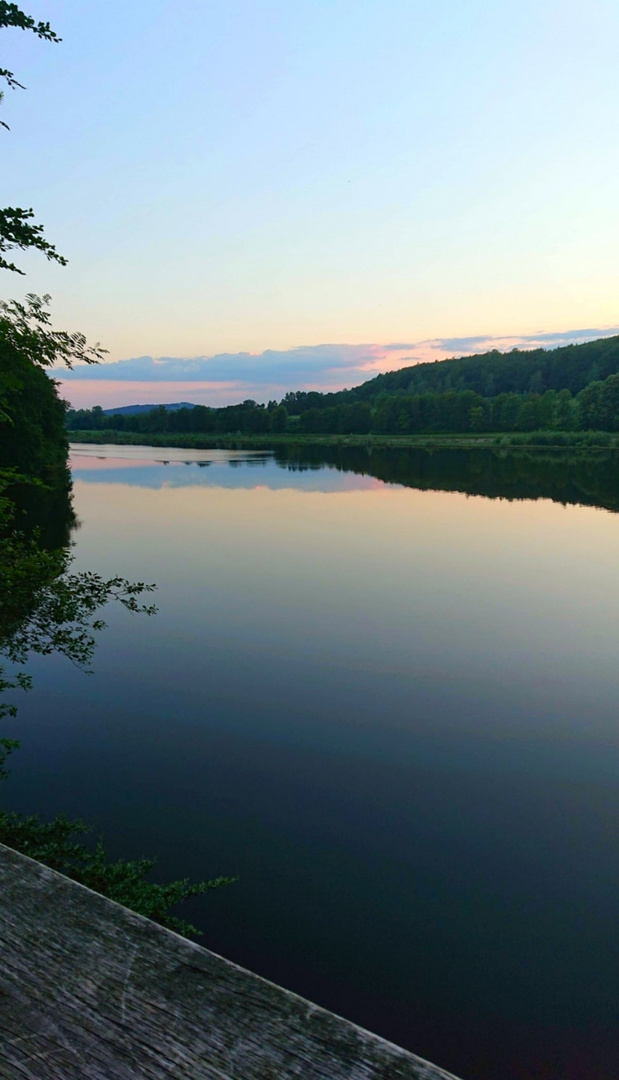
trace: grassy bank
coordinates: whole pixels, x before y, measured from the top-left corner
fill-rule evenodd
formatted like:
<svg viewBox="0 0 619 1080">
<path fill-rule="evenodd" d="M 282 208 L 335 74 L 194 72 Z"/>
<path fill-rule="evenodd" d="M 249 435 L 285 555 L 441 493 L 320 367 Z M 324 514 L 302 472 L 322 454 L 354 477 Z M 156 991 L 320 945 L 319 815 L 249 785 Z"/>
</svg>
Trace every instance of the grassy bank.
<svg viewBox="0 0 619 1080">
<path fill-rule="evenodd" d="M 361 447 L 366 448 L 481 449 L 486 448 L 520 450 L 551 449 L 590 450 L 603 449 L 619 449 L 619 433 L 543 431 L 527 433 L 497 433 L 413 435 L 365 435 L 309 434 L 291 433 L 255 435 L 231 434 L 170 434 L 121 432 L 112 430 L 70 431 L 70 442 L 100 445 L 135 445 L 189 449 L 271 449 L 281 445 L 328 447 Z"/>
</svg>

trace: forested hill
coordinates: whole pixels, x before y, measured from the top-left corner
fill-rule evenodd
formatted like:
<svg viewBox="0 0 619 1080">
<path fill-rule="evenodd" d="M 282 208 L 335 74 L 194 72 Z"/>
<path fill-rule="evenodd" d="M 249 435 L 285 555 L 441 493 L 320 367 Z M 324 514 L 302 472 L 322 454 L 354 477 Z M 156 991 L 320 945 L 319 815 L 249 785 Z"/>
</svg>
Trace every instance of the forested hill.
<svg viewBox="0 0 619 1080">
<path fill-rule="evenodd" d="M 492 397 L 505 393 L 542 393 L 546 391 L 567 389 L 574 396 L 590 383 L 619 372 L 619 335 L 576 345 L 569 345 L 550 350 L 540 349 L 526 351 L 515 349 L 505 353 L 494 350 L 481 354 L 418 364 L 377 376 L 355 388 L 327 396 L 335 404 L 338 399 L 370 401 L 381 393 L 404 392 L 410 394 L 471 390 L 484 397 Z"/>
<path fill-rule="evenodd" d="M 286 394 L 282 401 L 261 405 L 252 400 L 221 408 L 198 406 L 171 411 L 162 406 L 136 415 L 107 415 L 99 408 L 68 412 L 67 425 L 70 431 L 110 430 L 152 433 L 283 433 L 287 431 L 339 434 L 408 434 L 561 430 L 619 431 L 619 336 L 549 350 L 490 352 L 484 354 L 416 365 L 374 377 L 356 388 L 334 392 L 299 391 Z"/>
<path fill-rule="evenodd" d="M 105 415 L 131 415 L 148 412 L 152 410 L 154 406 L 151 402 L 150 404 L 137 404 L 106 409 L 103 410 Z M 193 403 L 187 402 L 180 402 L 171 404 L 163 404 L 161 407 L 167 410 L 176 411 L 185 408 L 194 408 Z"/>
<path fill-rule="evenodd" d="M 478 355 L 420 364 L 378 376 L 358 388 L 359 398 L 366 400 L 383 391 L 390 392 L 404 390 L 409 393 L 421 393 L 428 390 L 441 392 L 470 389 L 485 397 L 492 397 L 504 393 L 542 393 L 546 391 L 567 389 L 574 395 L 591 382 L 605 379 L 610 375 L 619 372 L 619 335 L 576 345 L 570 345 L 550 350 L 539 349 L 530 351 L 513 350 L 504 354 L 496 350 Z"/>
</svg>

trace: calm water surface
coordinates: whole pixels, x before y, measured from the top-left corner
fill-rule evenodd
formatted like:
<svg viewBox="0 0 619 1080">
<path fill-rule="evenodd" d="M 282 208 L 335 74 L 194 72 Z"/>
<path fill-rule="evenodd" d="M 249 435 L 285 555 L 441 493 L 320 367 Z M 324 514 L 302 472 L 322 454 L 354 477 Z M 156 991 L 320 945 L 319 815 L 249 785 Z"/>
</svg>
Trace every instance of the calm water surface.
<svg viewBox="0 0 619 1080">
<path fill-rule="evenodd" d="M 468 1080 L 615 1080 L 619 1074 L 617 1007 L 619 980 L 619 517 L 605 509 L 553 502 L 552 478 L 539 481 L 544 498 L 512 500 L 465 494 L 479 489 L 512 495 L 531 482 L 526 465 L 491 477 L 467 465 L 467 483 L 445 479 L 431 459 L 377 458 L 376 468 L 354 459 L 309 468 L 262 453 L 75 447 L 76 565 L 158 584 L 158 616 L 148 619 L 112 611 L 89 677 L 58 657 L 33 664 L 36 687 L 20 707 L 21 749 L 10 782 L 12 804 L 26 811 L 82 815 L 105 833 L 112 853 L 131 857 L 158 852 L 166 876 L 240 875 L 237 885 L 187 906 L 186 913 L 204 929 L 204 945 L 437 1062 Z M 563 496 L 593 485 L 562 473 Z M 612 505 L 612 474 L 605 487 Z"/>
</svg>

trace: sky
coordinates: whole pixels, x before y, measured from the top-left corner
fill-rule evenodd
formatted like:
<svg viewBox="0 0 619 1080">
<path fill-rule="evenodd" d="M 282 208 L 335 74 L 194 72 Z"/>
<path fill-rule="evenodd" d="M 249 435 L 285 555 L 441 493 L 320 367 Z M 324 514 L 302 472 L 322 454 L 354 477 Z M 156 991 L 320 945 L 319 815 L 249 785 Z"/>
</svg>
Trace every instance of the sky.
<svg viewBox="0 0 619 1080">
<path fill-rule="evenodd" d="M 4 296 L 51 292 L 56 325 L 80 330 L 109 349 L 106 364 L 133 364 L 78 373 L 62 385 L 75 405 L 191 400 L 217 404 L 249 396 L 263 400 L 300 387 L 338 388 L 405 363 L 497 347 L 582 340 L 616 331 L 619 320 L 619 145 L 616 136 L 619 90 L 616 70 L 619 6 L 615 0 L 423 0 L 189 0 L 86 4 L 71 0 L 31 0 L 25 10 L 51 23 L 64 42 L 53 46 L 16 30 L 2 30 L 2 60 L 28 89 L 7 91 L 0 114 L 11 130 L 0 132 L 6 165 L 0 176 L 0 205 L 33 206 L 49 238 L 70 261 L 64 269 L 32 253 L 20 257 L 26 279 L 4 273 Z"/>
</svg>

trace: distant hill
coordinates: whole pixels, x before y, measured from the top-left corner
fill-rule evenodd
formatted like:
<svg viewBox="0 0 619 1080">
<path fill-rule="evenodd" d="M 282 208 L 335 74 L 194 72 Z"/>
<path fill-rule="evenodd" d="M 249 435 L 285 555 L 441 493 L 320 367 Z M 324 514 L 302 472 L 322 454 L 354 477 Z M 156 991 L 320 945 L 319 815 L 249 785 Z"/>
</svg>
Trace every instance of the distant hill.
<svg viewBox="0 0 619 1080">
<path fill-rule="evenodd" d="M 139 404 L 102 410 L 105 415 L 134 415 L 142 413 L 149 412 L 155 408 L 162 408 L 169 411 L 175 411 L 184 408 L 193 408 L 195 404 L 186 402 L 175 403 L 159 405 L 155 404 Z"/>
<path fill-rule="evenodd" d="M 485 397 L 493 397 L 502 393 L 542 393 L 546 391 L 567 389 L 575 395 L 591 382 L 604 379 L 619 371 L 619 335 L 583 343 L 564 346 L 553 349 L 514 350 L 504 353 L 496 351 L 463 357 L 423 363 L 379 375 L 355 388 L 341 393 L 357 400 L 370 400 L 380 393 L 404 392 L 410 394 L 471 390 Z"/>
<path fill-rule="evenodd" d="M 505 394 L 543 394 L 549 391 L 567 390 L 575 396 L 591 383 L 604 380 L 619 372 L 619 335 L 551 349 L 513 350 L 506 352 L 493 351 L 456 358 L 420 363 L 376 376 L 355 387 L 335 392 L 299 391 L 286 394 L 283 403 L 290 415 L 298 415 L 310 410 L 321 410 L 356 403 L 367 403 L 373 408 L 379 398 L 385 395 L 416 395 L 472 392 L 486 399 L 492 399 Z"/>
</svg>

